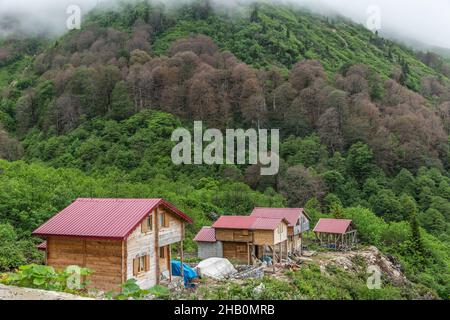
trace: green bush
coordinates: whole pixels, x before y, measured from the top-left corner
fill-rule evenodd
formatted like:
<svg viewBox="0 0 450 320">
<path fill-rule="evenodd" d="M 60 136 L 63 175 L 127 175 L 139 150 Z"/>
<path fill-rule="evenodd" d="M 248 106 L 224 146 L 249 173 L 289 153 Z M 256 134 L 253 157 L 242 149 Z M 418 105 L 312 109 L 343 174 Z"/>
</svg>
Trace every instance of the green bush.
<svg viewBox="0 0 450 320">
<path fill-rule="evenodd" d="M 91 273 L 89 269 L 73 266 L 69 267 L 64 271 L 55 271 L 54 267 L 32 264 L 22 266 L 15 272 L 4 274 L 1 280 L 2 283 L 9 285 L 55 291 L 60 291 L 74 293 L 79 293 L 84 291 L 88 282 L 85 281 L 81 282 L 82 277 L 86 277 Z"/>
<path fill-rule="evenodd" d="M 108 296 L 114 299 L 119 300 L 127 300 L 131 299 L 136 300 L 140 300 L 145 298 L 149 295 L 153 295 L 158 299 L 168 299 L 170 295 L 169 289 L 161 285 L 157 285 L 151 288 L 147 289 L 141 289 L 137 283 L 136 284 L 136 279 L 129 279 L 122 285 L 122 289 L 119 294 L 109 293 L 108 292 Z"/>
</svg>

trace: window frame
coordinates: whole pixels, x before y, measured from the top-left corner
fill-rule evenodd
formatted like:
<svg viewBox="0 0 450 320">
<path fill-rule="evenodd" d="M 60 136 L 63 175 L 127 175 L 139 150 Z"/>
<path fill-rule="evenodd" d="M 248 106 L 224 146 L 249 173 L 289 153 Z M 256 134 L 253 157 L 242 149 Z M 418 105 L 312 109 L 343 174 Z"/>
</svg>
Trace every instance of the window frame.
<svg viewBox="0 0 450 320">
<path fill-rule="evenodd" d="M 146 261 L 146 256 L 142 256 L 138 257 L 138 274 L 144 272 L 145 272 L 146 268 L 146 263 L 145 259 Z"/>
<path fill-rule="evenodd" d="M 147 226 L 147 232 L 153 232 L 153 216 L 151 215 L 150 214 L 147 218 L 147 222 L 146 220 Z"/>
<path fill-rule="evenodd" d="M 133 276 L 137 277 L 138 276 L 149 271 L 150 271 L 150 257 L 149 253 L 144 255 L 136 256 L 133 260 Z"/>
<path fill-rule="evenodd" d="M 166 257 L 166 252 L 165 248 L 167 247 L 163 246 L 159 248 L 159 258 L 161 259 L 165 259 Z"/>
<path fill-rule="evenodd" d="M 153 232 L 153 219 L 152 215 L 149 215 L 142 221 L 141 226 L 141 231 L 143 234 L 147 234 Z"/>
<path fill-rule="evenodd" d="M 158 227 L 161 229 L 169 227 L 165 224 L 167 224 L 166 218 L 167 219 L 166 213 L 162 211 L 161 210 L 158 214 Z"/>
</svg>

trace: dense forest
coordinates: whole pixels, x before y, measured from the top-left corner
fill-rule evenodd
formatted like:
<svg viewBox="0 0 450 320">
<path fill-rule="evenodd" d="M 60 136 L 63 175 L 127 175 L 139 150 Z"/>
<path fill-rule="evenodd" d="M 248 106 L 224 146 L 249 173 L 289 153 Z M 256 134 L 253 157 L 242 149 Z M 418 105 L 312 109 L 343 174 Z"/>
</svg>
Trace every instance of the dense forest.
<svg viewBox="0 0 450 320">
<path fill-rule="evenodd" d="M 196 1 L 180 8 L 168 10 L 149 1 L 138 1 L 134 4 L 123 3 L 118 10 L 99 8 L 89 14 L 80 30 L 73 30 L 57 39 L 16 35 L 0 40 L 0 159 L 0 211 L 0 271 L 11 270 L 22 264 L 43 261 L 35 246 L 39 240 L 30 236 L 34 229 L 78 197 L 164 197 L 192 216 L 195 222 L 188 229 L 187 251 L 195 252 L 195 244 L 190 240 L 199 228 L 221 214 L 248 214 L 254 206 L 304 206 L 315 222 L 321 216 L 349 217 L 355 221 L 362 243 L 375 245 L 398 260 L 417 291 L 429 291 L 436 297 L 449 299 L 450 153 L 450 66 L 445 59 L 432 52 L 418 52 L 381 37 L 343 18 L 326 18 L 292 7 L 258 4 L 240 8 L 235 14 L 213 10 L 209 1 Z M 192 128 L 193 120 L 202 120 L 214 128 L 279 128 L 282 140 L 280 150 L 281 161 L 280 172 L 275 176 L 259 176 L 259 165 L 175 166 L 171 160 L 171 132 L 178 127 Z"/>
</svg>

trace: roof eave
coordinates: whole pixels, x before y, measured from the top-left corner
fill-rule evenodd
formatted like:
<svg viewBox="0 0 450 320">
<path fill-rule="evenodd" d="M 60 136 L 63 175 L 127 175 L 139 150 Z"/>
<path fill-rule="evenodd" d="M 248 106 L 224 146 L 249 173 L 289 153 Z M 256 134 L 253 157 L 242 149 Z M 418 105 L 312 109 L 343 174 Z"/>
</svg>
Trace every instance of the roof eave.
<svg viewBox="0 0 450 320">
<path fill-rule="evenodd" d="M 79 235 L 59 234 L 39 233 L 33 232 L 32 235 L 35 236 L 43 238 L 54 237 L 76 238 L 85 239 L 94 239 L 107 240 L 122 241 L 126 239 L 126 237 L 114 236 L 108 237 L 110 236 L 103 236 L 83 235 Z"/>
</svg>

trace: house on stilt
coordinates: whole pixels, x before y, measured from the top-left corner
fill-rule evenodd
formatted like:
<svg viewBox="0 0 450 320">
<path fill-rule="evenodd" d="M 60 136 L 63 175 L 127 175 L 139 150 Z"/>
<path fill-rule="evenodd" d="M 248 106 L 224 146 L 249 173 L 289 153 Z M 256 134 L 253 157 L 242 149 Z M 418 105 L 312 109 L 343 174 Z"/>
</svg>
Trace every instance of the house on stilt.
<svg viewBox="0 0 450 320">
<path fill-rule="evenodd" d="M 249 216 L 222 216 L 210 227 L 203 227 L 194 239 L 198 243 L 199 249 L 198 254 L 200 258 L 221 257 L 244 264 L 252 264 L 255 259 L 262 259 L 263 256 L 270 256 L 274 262 L 279 262 L 287 257 L 287 231 L 288 221 L 283 218 L 260 218 Z"/>
<path fill-rule="evenodd" d="M 185 237 L 185 225 L 192 222 L 191 218 L 171 204 L 163 199 L 102 199 L 80 198 L 57 214 L 32 233 L 46 240 L 38 247 L 45 252 L 46 264 L 60 270 L 64 269 L 68 266 L 75 265 L 91 269 L 93 273 L 89 276 L 90 286 L 102 290 L 120 290 L 120 286 L 129 279 L 134 278 L 141 288 L 148 288 L 160 283 L 172 281 L 171 262 L 172 246 L 177 245 L 182 262 L 183 258 L 183 241 Z"/>
<path fill-rule="evenodd" d="M 331 249 L 342 250 L 347 250 L 353 248 L 357 241 L 357 232 L 353 225 L 352 220 L 346 219 L 320 218 L 314 229 L 315 236 L 321 246 Z"/>
<path fill-rule="evenodd" d="M 244 263 L 252 264 L 255 259 L 262 259 L 264 255 L 271 257 L 275 262 L 279 262 L 284 259 L 293 254 L 301 254 L 302 244 L 302 233 L 309 230 L 309 218 L 302 208 L 255 208 L 252 212 L 250 216 L 222 216 L 210 227 L 203 227 L 199 232 L 194 239 L 198 245 L 198 256 L 204 259 L 212 257 L 222 257 L 237 261 Z"/>
<path fill-rule="evenodd" d="M 210 227 L 203 227 L 194 238 L 198 246 L 198 257 L 205 259 L 213 257 L 226 258 L 250 264 L 256 259 L 260 259 L 264 256 L 271 256 L 275 262 L 281 261 L 281 259 L 294 254 L 301 254 L 302 250 L 302 234 L 309 230 L 309 224 L 310 218 L 302 208 L 255 208 L 249 216 L 222 216 Z"/>
<path fill-rule="evenodd" d="M 287 244 L 288 248 L 287 250 L 289 254 L 302 254 L 303 238 L 303 234 L 310 229 L 309 221 L 311 220 L 303 208 L 271 208 L 257 207 L 252 211 L 251 215 L 260 218 L 285 218 L 288 222 L 288 235 Z"/>
</svg>

